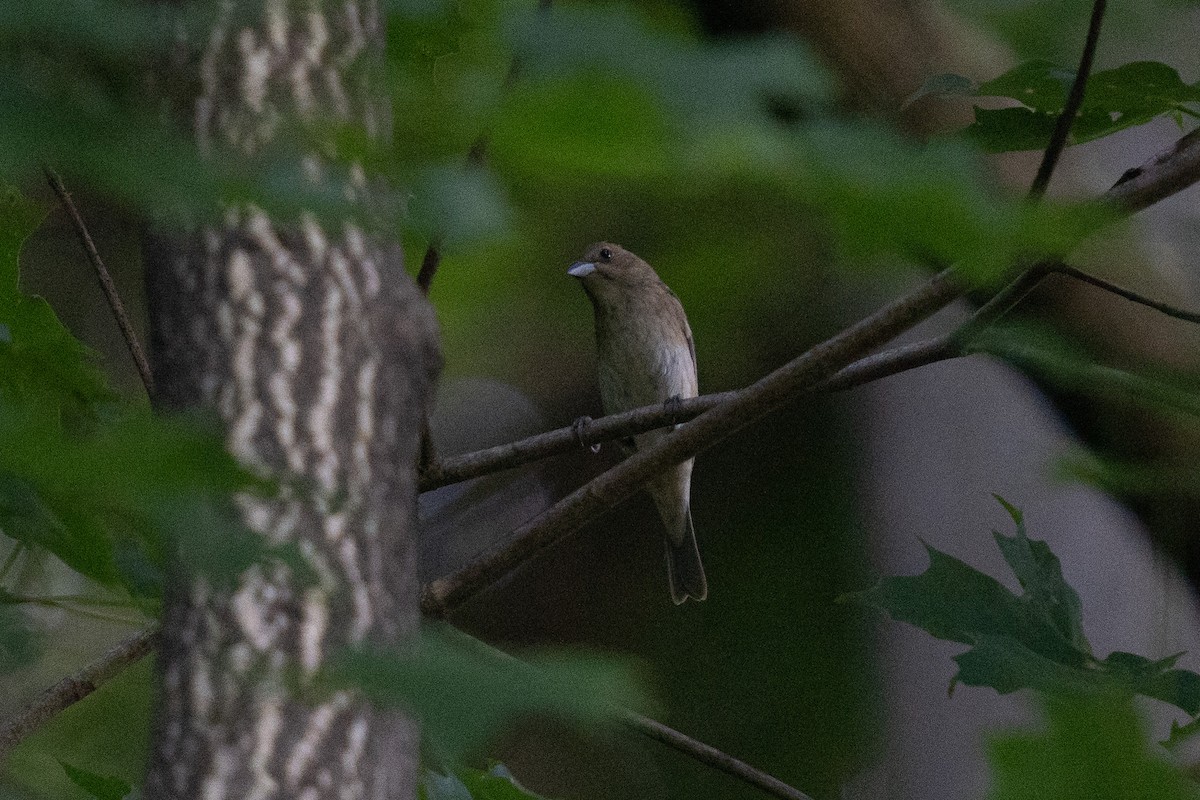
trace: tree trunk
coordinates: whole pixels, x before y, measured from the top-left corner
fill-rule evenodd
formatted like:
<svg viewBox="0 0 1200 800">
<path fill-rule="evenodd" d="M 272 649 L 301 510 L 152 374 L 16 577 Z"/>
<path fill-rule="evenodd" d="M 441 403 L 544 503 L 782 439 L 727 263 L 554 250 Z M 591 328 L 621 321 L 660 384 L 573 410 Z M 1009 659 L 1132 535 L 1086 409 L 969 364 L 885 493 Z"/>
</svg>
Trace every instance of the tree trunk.
<svg viewBox="0 0 1200 800">
<path fill-rule="evenodd" d="M 208 155 L 232 152 L 253 158 L 300 130 L 306 151 L 285 167 L 296 182 L 351 199 L 352 213 L 282 218 L 248 204 L 224 209 L 218 222 L 148 236 L 146 257 L 152 352 L 160 408 L 215 410 L 223 423 L 227 447 L 246 466 L 281 483 L 278 497 L 236 496 L 228 528 L 248 528 L 272 545 L 291 546 L 303 562 L 263 559 L 230 578 L 202 573 L 177 562 L 168 583 L 159 672 L 159 704 L 145 792 L 146 798 L 409 798 L 415 794 L 418 738 L 415 722 L 401 714 L 373 709 L 349 693 L 302 698 L 306 684 L 338 649 L 354 644 L 395 645 L 415 632 L 419 623 L 415 549 L 416 460 L 419 436 L 438 362 L 431 312 L 404 272 L 399 243 L 369 232 L 373 190 L 357 166 L 344 170 L 329 159 L 328 123 L 359 124 L 378 141 L 387 141 L 390 125 L 386 89 L 379 80 L 384 28 L 375 0 L 266 1 L 204 5 L 213 17 L 181 37 L 163 97 Z M 169 3 L 168 14 L 194 10 L 191 3 Z"/>
</svg>

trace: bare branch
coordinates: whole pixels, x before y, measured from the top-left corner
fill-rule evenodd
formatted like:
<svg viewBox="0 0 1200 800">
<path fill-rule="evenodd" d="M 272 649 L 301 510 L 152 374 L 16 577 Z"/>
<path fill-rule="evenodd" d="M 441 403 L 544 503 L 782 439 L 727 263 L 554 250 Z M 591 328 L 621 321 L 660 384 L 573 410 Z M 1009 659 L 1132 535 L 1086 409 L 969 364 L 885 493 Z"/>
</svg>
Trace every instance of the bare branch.
<svg viewBox="0 0 1200 800">
<path fill-rule="evenodd" d="M 1116 295 L 1130 301 L 1150 308 L 1170 317 L 1193 323 L 1200 323 L 1200 313 L 1186 311 L 1173 305 L 1158 301 L 1101 278 L 1093 276 L 1083 271 L 1065 264 L 1058 264 L 1051 271 L 1075 279 Z"/>
<path fill-rule="evenodd" d="M 440 265 L 441 257 L 441 247 L 440 236 L 435 235 L 431 240 L 424 255 L 417 279 L 417 283 L 422 293 L 428 296 L 432 282 Z"/>
<path fill-rule="evenodd" d="M 121 642 L 98 659 L 75 674 L 60 681 L 45 691 L 42 696 L 0 727 L 0 763 L 4 762 L 10 752 L 22 741 L 52 719 L 56 714 L 89 695 L 106 682 L 142 658 L 157 646 L 157 631 L 149 630 L 137 634 Z"/>
<path fill-rule="evenodd" d="M 768 774 L 709 745 L 694 739 L 668 726 L 624 708 L 616 708 L 617 717 L 624 725 L 645 736 L 666 745 L 703 764 L 710 766 L 784 800 L 813 800 L 810 796 Z M 518 658 L 448 624 L 442 624 L 439 629 L 457 642 L 485 657 L 512 663 L 523 663 Z"/>
<path fill-rule="evenodd" d="M 1200 128 L 1177 141 L 1171 149 L 1157 155 L 1142 165 L 1126 171 L 1112 188 L 1105 194 L 1104 199 L 1125 213 L 1131 214 L 1144 209 L 1193 185 L 1200 180 Z"/>
<path fill-rule="evenodd" d="M 666 745 L 701 763 L 705 764 L 752 785 L 771 795 L 788 800 L 813 800 L 810 796 L 776 778 L 709 745 L 691 738 L 659 722 L 626 710 L 621 716 L 623 723 L 640 734 Z"/>
<path fill-rule="evenodd" d="M 1063 109 L 1056 122 L 1055 128 L 1045 151 L 1037 173 L 1029 191 L 1029 199 L 1037 200 L 1044 195 L 1083 102 L 1106 9 L 1106 0 L 1095 0 L 1084 48 L 1074 80 Z"/>
<path fill-rule="evenodd" d="M 154 381 L 148 360 L 141 346 L 116 287 L 96 248 L 95 244 L 83 219 L 59 176 L 49 168 L 45 168 L 44 172 L 48 182 L 70 217 L 77 235 L 94 270 L 104 294 L 134 362 L 149 398 L 154 400 Z"/>
<path fill-rule="evenodd" d="M 583 446 L 603 443 L 691 420 L 704 412 L 736 397 L 738 390 L 684 399 L 676 403 L 648 406 L 592 420 L 582 427 L 569 426 L 489 448 L 443 459 L 423 474 L 420 489 L 425 491 L 512 468 L 576 450 Z M 943 338 L 902 346 L 863 359 L 841 370 L 825 382 L 814 387 L 814 391 L 841 391 L 931 363 L 960 355 L 948 338 Z"/>
</svg>

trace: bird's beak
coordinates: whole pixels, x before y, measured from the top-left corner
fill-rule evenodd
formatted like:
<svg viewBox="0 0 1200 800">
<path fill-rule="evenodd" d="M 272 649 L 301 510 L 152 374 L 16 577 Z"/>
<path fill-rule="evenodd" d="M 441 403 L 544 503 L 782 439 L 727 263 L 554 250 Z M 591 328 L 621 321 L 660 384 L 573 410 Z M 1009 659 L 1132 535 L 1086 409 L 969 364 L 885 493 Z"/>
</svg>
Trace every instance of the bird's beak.
<svg viewBox="0 0 1200 800">
<path fill-rule="evenodd" d="M 566 273 L 570 276 L 581 279 L 586 277 L 596 271 L 596 265 L 592 262 L 575 262 Z"/>
</svg>

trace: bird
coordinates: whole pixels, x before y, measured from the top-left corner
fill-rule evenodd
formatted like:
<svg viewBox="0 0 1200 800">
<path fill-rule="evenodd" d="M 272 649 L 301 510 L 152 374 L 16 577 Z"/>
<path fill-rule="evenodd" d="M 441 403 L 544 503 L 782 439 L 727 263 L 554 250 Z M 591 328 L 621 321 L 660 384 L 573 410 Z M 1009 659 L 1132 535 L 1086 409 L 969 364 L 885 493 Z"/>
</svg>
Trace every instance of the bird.
<svg viewBox="0 0 1200 800">
<path fill-rule="evenodd" d="M 682 304 L 646 261 L 615 243 L 601 242 L 591 245 L 582 259 L 572 264 L 566 274 L 579 280 L 593 308 L 598 358 L 599 386 L 606 415 L 659 403 L 673 403 L 698 395 L 697 365 L 693 337 Z M 693 526 L 690 505 L 690 487 L 694 458 L 670 468 L 647 485 L 665 528 L 666 557 L 671 598 L 677 606 L 690 598 L 699 602 L 707 598 L 707 582 Z M 669 432 L 660 428 L 621 441 L 627 453 L 643 449 L 662 439 Z"/>
</svg>

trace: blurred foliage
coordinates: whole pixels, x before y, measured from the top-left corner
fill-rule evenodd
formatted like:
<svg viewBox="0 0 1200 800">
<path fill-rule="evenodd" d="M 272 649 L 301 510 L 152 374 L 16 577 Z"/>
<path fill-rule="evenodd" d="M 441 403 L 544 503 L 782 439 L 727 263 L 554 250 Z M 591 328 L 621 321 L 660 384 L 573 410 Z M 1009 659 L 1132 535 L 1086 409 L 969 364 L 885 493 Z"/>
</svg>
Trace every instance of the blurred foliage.
<svg viewBox="0 0 1200 800">
<path fill-rule="evenodd" d="M 545 800 L 541 796 L 530 792 L 519 784 L 503 764 L 496 763 L 488 770 L 462 769 L 452 775 L 445 775 L 433 772 L 427 772 L 418 794 L 419 800 Z"/>
<path fill-rule="evenodd" d="M 0 791 L 5 785 L 22 787 L 24 797 L 65 798 L 82 798 L 90 796 L 71 779 L 62 766 L 67 763 L 80 771 L 138 786 L 143 778 L 152 712 L 154 661 L 152 657 L 133 665 L 103 684 L 85 699 L 65 709 L 11 752 L 0 780 Z"/>
<path fill-rule="evenodd" d="M 1147 749 L 1143 728 L 1128 696 L 1102 694 L 1084 698 L 1043 697 L 1046 730 L 1036 733 L 1006 733 L 992 736 L 988 747 L 994 782 L 988 797 L 992 800 L 1121 800 L 1134 797 L 1150 800 L 1195 800 L 1200 794 L 1195 782 L 1179 768 Z"/>
<path fill-rule="evenodd" d="M 96 800 L 121 800 L 133 791 L 131 785 L 120 779 L 96 774 L 72 766 L 64 762 L 60 762 L 69 779 Z"/>
<path fill-rule="evenodd" d="M 1093 0 L 945 0 L 948 6 L 985 26 L 1023 59 L 1046 59 L 1067 63 L 1076 61 L 1086 31 Z M 1106 13 L 1104 41 L 1107 49 L 1116 44 L 1139 41 L 1151 37 L 1161 37 L 1164 29 L 1174 20 L 1182 21 L 1182 13 L 1198 4 L 1193 0 L 1141 0 L 1134 3 L 1109 2 Z"/>
<path fill-rule="evenodd" d="M 1182 653 L 1155 660 L 1124 652 L 1114 652 L 1102 659 L 1096 657 L 1083 631 L 1082 611 L 1078 595 L 1064 580 L 1059 561 L 1044 542 L 1029 539 L 1020 511 L 997 497 L 1013 519 L 1017 531 L 1012 537 L 994 531 L 994 540 L 1024 591 L 1016 596 L 997 580 L 926 544 L 931 566 L 919 576 L 885 578 L 873 589 L 847 595 L 849 599 L 887 611 L 894 619 L 916 625 L 937 638 L 969 645 L 969 650 L 955 657 L 959 670 L 952 683 L 990 687 L 1003 694 L 1029 688 L 1053 696 L 1096 698 L 1145 696 L 1169 703 L 1193 717 L 1200 713 L 1200 674 L 1174 667 Z"/>
<path fill-rule="evenodd" d="M 358 648 L 341 654 L 330 668 L 328 678 L 332 686 L 358 688 L 374 703 L 383 707 L 404 707 L 420 719 L 426 748 L 442 761 L 456 767 L 515 718 L 535 714 L 555 716 L 592 725 L 611 721 L 618 706 L 645 704 L 644 693 L 635 683 L 631 670 L 614 659 L 588 655 L 552 654 L 522 662 L 445 626 L 426 626 L 417 641 L 400 653 Z"/>
<path fill-rule="evenodd" d="M 1048 144 L 1076 76 L 1075 70 L 1037 59 L 1022 64 L 978 86 L 963 76 L 945 73 L 931 77 L 909 102 L 930 94 L 949 96 L 998 97 L 1017 101 L 1020 106 L 1003 108 L 974 108 L 975 122 L 965 130 L 965 135 L 988 152 L 999 152 L 1044 149 Z M 1149 122 L 1161 116 L 1171 117 L 1182 127 L 1184 116 L 1199 117 L 1200 113 L 1192 106 L 1200 102 L 1200 84 L 1185 84 L 1176 70 L 1162 63 L 1142 61 L 1126 64 L 1114 69 L 1096 72 L 1089 76 L 1083 102 L 1070 134 L 1069 144 L 1080 144 Z"/>
</svg>

